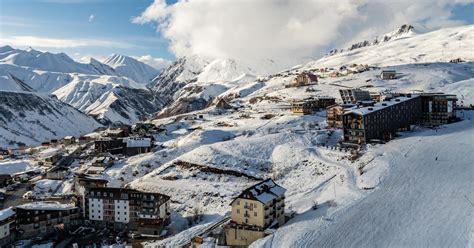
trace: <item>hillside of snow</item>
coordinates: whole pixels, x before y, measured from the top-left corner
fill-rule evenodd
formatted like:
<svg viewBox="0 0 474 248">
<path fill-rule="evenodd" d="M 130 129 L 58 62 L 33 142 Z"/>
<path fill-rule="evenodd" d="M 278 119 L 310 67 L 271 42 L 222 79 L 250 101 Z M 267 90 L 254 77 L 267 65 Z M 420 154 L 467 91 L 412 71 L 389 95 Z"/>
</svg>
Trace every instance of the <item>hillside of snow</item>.
<svg viewBox="0 0 474 248">
<path fill-rule="evenodd" d="M 58 139 L 70 135 L 76 136 L 90 132 L 101 126 L 95 119 L 60 101 L 52 97 L 36 93 L 0 91 L 0 147 L 16 147 L 19 143 L 23 143 L 27 145 L 35 145 L 54 138 Z"/>
<path fill-rule="evenodd" d="M 331 56 L 327 56 L 315 61 L 307 63 L 303 68 L 315 68 L 332 67 L 353 64 L 366 64 L 380 66 L 420 63 L 448 62 L 452 59 L 460 58 L 466 61 L 472 61 L 474 58 L 474 52 L 472 43 L 474 39 L 474 25 L 467 25 L 456 27 L 442 29 L 427 33 L 421 34 L 416 34 L 382 43 L 378 45 L 364 47 L 350 51 L 346 51 Z"/>
<path fill-rule="evenodd" d="M 150 66 L 144 63 L 130 57 L 122 55 L 117 54 L 113 54 L 107 58 L 103 61 L 104 64 L 109 66 L 114 69 L 116 73 L 124 77 L 130 78 L 136 82 L 141 83 L 147 84 L 159 74 L 157 70 Z"/>
<path fill-rule="evenodd" d="M 321 208 L 317 210 L 300 211 L 296 217 L 268 237 L 255 243 L 251 247 L 469 247 L 474 245 L 474 217 L 473 213 L 474 185 L 472 178 L 474 173 L 472 149 L 474 144 L 474 112 L 466 111 L 464 121 L 434 129 L 420 130 L 405 134 L 400 138 L 386 144 L 369 148 L 368 155 L 375 158 L 364 165 L 368 173 L 383 167 L 385 171 L 379 175 L 378 182 L 374 190 L 366 191 L 354 188 L 356 198 L 341 197 L 340 189 L 337 184 L 333 195 L 327 194 L 315 195 L 313 200 L 323 203 Z M 324 203 L 335 198 L 341 205 L 349 207 L 326 207 Z"/>
</svg>

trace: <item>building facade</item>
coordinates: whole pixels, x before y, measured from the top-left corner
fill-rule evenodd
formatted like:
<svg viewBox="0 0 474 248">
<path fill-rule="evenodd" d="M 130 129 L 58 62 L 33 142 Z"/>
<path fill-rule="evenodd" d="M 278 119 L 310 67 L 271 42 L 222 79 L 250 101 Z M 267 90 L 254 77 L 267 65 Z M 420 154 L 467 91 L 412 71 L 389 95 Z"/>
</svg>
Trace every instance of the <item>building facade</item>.
<svg viewBox="0 0 474 248">
<path fill-rule="evenodd" d="M 124 230 L 136 230 L 142 233 L 154 235 L 158 235 L 162 228 L 169 224 L 169 211 L 170 197 L 159 193 L 152 193 L 139 191 L 131 189 L 117 188 L 90 188 L 86 194 L 87 208 L 87 212 L 86 219 L 90 220 L 94 225 Z"/>
<path fill-rule="evenodd" d="M 284 208 L 285 206 L 284 202 L 286 189 L 278 185 L 271 179 L 268 179 L 245 190 L 231 202 L 232 211 L 230 223 L 225 226 L 226 244 L 232 246 L 247 246 L 256 240 L 263 237 L 267 228 L 275 228 L 284 224 L 285 222 Z"/>
<path fill-rule="evenodd" d="M 5 247 L 9 244 L 10 244 L 14 241 L 16 234 L 16 214 L 11 207 L 7 208 L 0 211 L 0 247 Z"/>
<path fill-rule="evenodd" d="M 355 104 L 335 104 L 326 108 L 326 121 L 328 126 L 334 128 L 342 128 L 343 126 L 343 115 L 346 110 L 356 106 Z"/>
<path fill-rule="evenodd" d="M 76 225 L 80 224 L 80 216 L 78 208 L 73 205 L 75 204 L 63 204 L 56 202 L 33 202 L 25 204 L 16 207 L 17 224 L 18 230 L 22 239 L 48 235 L 60 230 L 66 230 Z"/>
<path fill-rule="evenodd" d="M 372 99 L 369 91 L 367 91 L 359 89 L 342 89 L 340 90 L 339 90 L 341 98 L 344 104 L 354 104 L 360 101 L 371 101 Z"/>
<path fill-rule="evenodd" d="M 365 144 L 373 140 L 389 140 L 398 131 L 402 129 L 410 129 L 410 125 L 417 123 L 420 119 L 422 114 L 421 105 L 421 99 L 419 95 L 409 95 L 392 99 L 377 103 L 372 106 L 353 108 L 345 113 L 343 116 L 344 142 L 347 143 L 360 145 L 361 144 Z"/>
<path fill-rule="evenodd" d="M 428 125 L 440 125 L 450 123 L 457 119 L 456 112 L 457 95 L 452 95 L 440 93 L 425 93 L 421 94 L 422 112 L 422 123 Z"/>
<path fill-rule="evenodd" d="M 302 115 L 313 114 L 313 113 L 318 111 L 319 110 L 318 101 L 317 99 L 309 98 L 310 99 L 306 99 L 298 101 L 293 101 L 291 105 L 291 111 L 296 115 Z"/>
</svg>

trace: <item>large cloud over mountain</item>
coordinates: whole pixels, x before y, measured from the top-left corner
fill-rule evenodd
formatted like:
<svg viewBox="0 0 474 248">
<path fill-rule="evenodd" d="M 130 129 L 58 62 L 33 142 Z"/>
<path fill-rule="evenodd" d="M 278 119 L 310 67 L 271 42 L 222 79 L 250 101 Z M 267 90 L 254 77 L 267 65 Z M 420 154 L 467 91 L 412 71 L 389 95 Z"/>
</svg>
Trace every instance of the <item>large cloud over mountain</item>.
<svg viewBox="0 0 474 248">
<path fill-rule="evenodd" d="M 240 1 L 206 0 L 182 0 L 170 5 L 163 0 L 156 0 L 139 16 L 134 18 L 132 22 L 141 24 L 150 22 L 158 24 L 158 29 L 171 43 L 170 49 L 178 56 L 193 54 L 210 57 L 233 58 L 242 60 L 271 58 L 286 63 L 320 55 L 331 47 L 344 45 L 349 42 L 360 39 L 370 38 L 395 28 L 405 23 L 420 24 L 427 29 L 431 29 L 462 24 L 451 19 L 451 11 L 457 4 L 464 4 L 470 1 L 426 0 L 415 1 L 411 0 L 381 1 L 377 0 L 292 0 L 248 0 Z"/>
</svg>

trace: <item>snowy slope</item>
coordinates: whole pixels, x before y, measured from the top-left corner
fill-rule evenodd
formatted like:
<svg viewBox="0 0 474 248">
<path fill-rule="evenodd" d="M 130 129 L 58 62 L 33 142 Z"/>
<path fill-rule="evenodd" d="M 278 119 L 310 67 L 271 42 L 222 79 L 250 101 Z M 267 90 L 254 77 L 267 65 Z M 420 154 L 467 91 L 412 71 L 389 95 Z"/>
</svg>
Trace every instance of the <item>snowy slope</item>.
<svg viewBox="0 0 474 248">
<path fill-rule="evenodd" d="M 117 54 L 113 54 L 104 60 L 103 63 L 113 68 L 114 68 L 115 72 L 124 77 L 128 77 L 136 82 L 146 84 L 150 83 L 152 79 L 154 79 L 159 73 L 157 70 L 150 66 L 133 58 L 126 56 Z"/>
<path fill-rule="evenodd" d="M 308 63 L 304 68 L 312 68 L 331 67 L 351 64 L 355 63 L 360 64 L 378 65 L 379 66 L 432 62 L 447 62 L 452 59 L 459 58 L 469 61 L 474 60 L 474 53 L 472 43 L 474 39 L 474 25 L 463 26 L 443 29 L 423 34 L 411 35 L 407 37 L 382 43 L 376 46 L 370 46 L 364 47 L 351 51 L 347 51 L 330 56 L 323 57 L 319 60 Z"/>
<path fill-rule="evenodd" d="M 472 178 L 474 172 L 472 151 L 474 136 L 473 114 L 471 110 L 465 114 L 471 119 L 434 130 L 425 130 L 408 134 L 404 137 L 371 149 L 371 153 L 379 154 L 367 167 L 377 167 L 385 163 L 390 168 L 376 189 L 364 198 L 353 203 L 350 207 L 322 213 L 325 209 L 303 213 L 276 231 L 276 233 L 254 245 L 254 247 L 468 247 L 474 245 L 473 232 L 474 218 L 472 209 L 474 197 L 474 182 Z"/>
<path fill-rule="evenodd" d="M 90 132 L 101 126 L 98 122 L 91 117 L 84 114 L 70 106 L 51 97 L 35 93 L 28 93 L 0 91 L 0 147 L 14 147 L 20 142 L 30 145 L 37 144 L 55 138 L 62 138 L 69 135 L 78 135 Z"/>
</svg>

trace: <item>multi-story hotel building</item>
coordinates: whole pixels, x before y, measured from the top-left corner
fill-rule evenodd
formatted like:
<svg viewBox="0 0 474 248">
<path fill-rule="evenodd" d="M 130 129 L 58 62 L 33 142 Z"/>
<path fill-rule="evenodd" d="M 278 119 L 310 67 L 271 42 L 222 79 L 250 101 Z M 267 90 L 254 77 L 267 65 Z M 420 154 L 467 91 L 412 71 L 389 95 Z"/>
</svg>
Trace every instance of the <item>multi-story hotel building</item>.
<svg viewBox="0 0 474 248">
<path fill-rule="evenodd" d="M 96 225 L 120 229 L 137 230 L 142 233 L 158 235 L 162 228 L 169 223 L 169 211 L 170 197 L 159 193 L 150 193 L 131 189 L 117 188 L 90 188 L 86 194 L 87 208 L 87 214 L 86 218 Z"/>
</svg>

